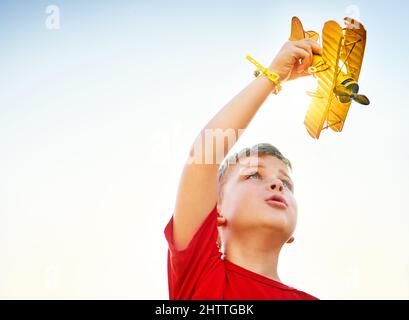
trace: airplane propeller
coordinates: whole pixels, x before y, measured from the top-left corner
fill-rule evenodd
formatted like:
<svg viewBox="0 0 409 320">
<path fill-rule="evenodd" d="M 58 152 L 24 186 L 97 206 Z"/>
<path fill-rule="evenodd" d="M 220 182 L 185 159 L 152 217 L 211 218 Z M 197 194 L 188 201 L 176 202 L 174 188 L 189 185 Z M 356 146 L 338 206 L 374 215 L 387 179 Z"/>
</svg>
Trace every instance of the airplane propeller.
<svg viewBox="0 0 409 320">
<path fill-rule="evenodd" d="M 340 85 L 336 86 L 333 91 L 336 94 L 338 98 L 341 103 L 347 103 L 351 101 L 351 99 L 358 103 L 362 104 L 363 105 L 369 105 L 370 103 L 369 99 L 364 95 L 360 94 L 358 94 L 359 89 L 359 85 L 355 82 L 345 81 Z M 347 83 L 350 82 L 349 84 Z"/>
</svg>

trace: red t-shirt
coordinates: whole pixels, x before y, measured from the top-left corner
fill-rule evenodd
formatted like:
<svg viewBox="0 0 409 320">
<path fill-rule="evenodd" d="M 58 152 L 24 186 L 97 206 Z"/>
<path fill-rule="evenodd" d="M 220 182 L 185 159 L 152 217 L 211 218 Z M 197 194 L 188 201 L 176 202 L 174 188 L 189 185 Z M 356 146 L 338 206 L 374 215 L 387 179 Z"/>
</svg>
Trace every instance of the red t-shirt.
<svg viewBox="0 0 409 320">
<path fill-rule="evenodd" d="M 207 299 L 222 300 L 241 300 L 284 299 L 295 300 L 302 299 L 309 300 L 318 298 L 241 267 L 227 260 L 223 260 L 217 244 L 218 231 L 217 226 L 217 211 L 216 204 L 190 242 L 187 248 L 181 251 L 175 249 L 173 242 L 173 215 L 164 231 L 168 245 L 168 276 L 169 296 L 171 300 Z"/>
</svg>

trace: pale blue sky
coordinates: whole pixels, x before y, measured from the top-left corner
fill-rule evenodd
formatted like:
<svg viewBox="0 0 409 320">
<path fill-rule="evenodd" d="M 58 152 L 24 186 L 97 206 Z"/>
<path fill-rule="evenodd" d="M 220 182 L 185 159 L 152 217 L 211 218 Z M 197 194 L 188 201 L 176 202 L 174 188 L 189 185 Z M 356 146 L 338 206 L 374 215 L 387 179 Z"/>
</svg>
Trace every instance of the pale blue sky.
<svg viewBox="0 0 409 320">
<path fill-rule="evenodd" d="M 343 133 L 323 132 L 319 141 L 312 140 L 305 131 L 303 120 L 309 101 L 304 91 L 315 89 L 312 77 L 285 84 L 279 96 L 270 96 L 233 150 L 259 142 L 271 142 L 292 160 L 299 208 L 299 220 L 294 243 L 283 251 L 279 272 L 283 282 L 322 298 L 409 298 L 409 256 L 407 252 L 409 216 L 406 200 L 408 189 L 409 131 L 407 123 L 409 116 L 406 84 L 409 17 L 409 3 L 398 1 L 290 1 L 172 1 L 0 1 L 0 8 L 0 138 L 0 298 L 42 297 L 167 299 L 166 248 L 163 230 L 173 210 L 179 176 L 190 144 L 209 119 L 252 80 L 253 67 L 244 57 L 249 54 L 266 66 L 289 36 L 291 16 L 297 15 L 307 28 L 321 32 L 324 21 L 333 19 L 341 23 L 349 6 L 356 6 L 368 33 L 367 47 L 360 80 L 361 91 L 372 100 L 369 107 L 352 104 Z M 60 8 L 60 30 L 46 29 L 46 7 L 52 3 Z"/>
</svg>

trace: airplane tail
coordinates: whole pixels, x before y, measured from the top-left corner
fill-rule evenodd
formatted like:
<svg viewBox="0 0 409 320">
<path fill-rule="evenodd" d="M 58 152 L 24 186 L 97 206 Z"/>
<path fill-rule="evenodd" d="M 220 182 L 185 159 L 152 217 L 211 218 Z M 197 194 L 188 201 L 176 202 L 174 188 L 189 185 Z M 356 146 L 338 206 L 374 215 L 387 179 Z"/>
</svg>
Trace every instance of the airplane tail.
<svg viewBox="0 0 409 320">
<path fill-rule="evenodd" d="M 289 40 L 293 41 L 300 40 L 307 38 L 311 38 L 313 40 L 318 42 L 319 40 L 319 35 L 317 32 L 313 31 L 304 31 L 303 25 L 298 17 L 294 16 L 293 18 L 292 16 L 291 27 L 291 34 Z"/>
</svg>

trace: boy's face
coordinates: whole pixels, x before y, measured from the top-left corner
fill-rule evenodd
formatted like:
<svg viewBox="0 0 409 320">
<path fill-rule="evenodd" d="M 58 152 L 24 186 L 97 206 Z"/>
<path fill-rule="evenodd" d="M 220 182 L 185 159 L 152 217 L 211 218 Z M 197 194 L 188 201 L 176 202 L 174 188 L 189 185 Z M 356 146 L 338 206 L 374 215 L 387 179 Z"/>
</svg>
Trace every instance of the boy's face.
<svg viewBox="0 0 409 320">
<path fill-rule="evenodd" d="M 273 236 L 275 241 L 284 244 L 291 236 L 295 229 L 297 217 L 297 204 L 293 192 L 294 187 L 286 164 L 274 156 L 266 155 L 260 157 L 252 156 L 241 160 L 235 166 L 231 168 L 223 189 L 223 198 L 218 205 L 218 212 L 227 219 L 226 230 L 236 233 L 243 233 L 253 232 L 260 233 L 264 231 Z M 276 201 L 283 200 L 286 204 L 266 201 L 272 196 L 278 196 Z"/>
</svg>

